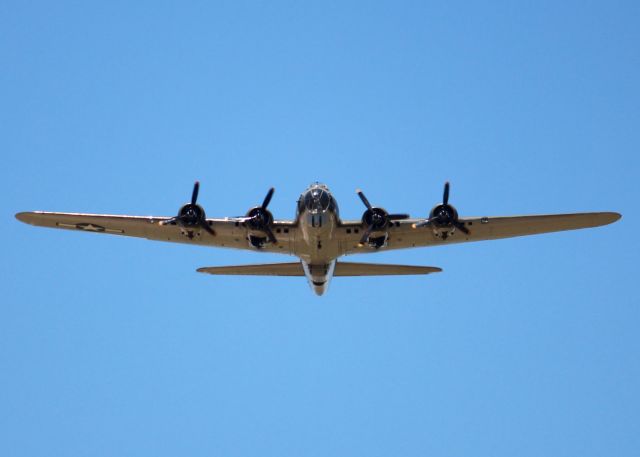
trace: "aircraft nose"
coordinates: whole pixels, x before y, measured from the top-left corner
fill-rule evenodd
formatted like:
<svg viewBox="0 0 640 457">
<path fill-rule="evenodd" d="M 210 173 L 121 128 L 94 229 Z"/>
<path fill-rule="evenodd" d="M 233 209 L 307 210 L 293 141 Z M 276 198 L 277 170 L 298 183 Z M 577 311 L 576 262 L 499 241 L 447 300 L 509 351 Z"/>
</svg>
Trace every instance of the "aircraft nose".
<svg viewBox="0 0 640 457">
<path fill-rule="evenodd" d="M 319 188 L 315 188 L 306 193 L 304 197 L 304 204 L 308 212 L 325 212 L 329 207 L 331 202 L 331 198 L 327 191 L 323 189 Z"/>
</svg>

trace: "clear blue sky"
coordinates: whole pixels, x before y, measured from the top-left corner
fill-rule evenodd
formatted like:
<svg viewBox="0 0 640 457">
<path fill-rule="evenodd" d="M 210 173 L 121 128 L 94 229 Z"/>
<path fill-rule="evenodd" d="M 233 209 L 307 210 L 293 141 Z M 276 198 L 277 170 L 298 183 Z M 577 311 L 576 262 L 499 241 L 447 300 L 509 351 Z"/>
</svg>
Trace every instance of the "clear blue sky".
<svg viewBox="0 0 640 457">
<path fill-rule="evenodd" d="M 3 260 L 0 264 L 0 456 L 392 456 L 640 456 L 640 310 L 638 297 L 640 9 L 639 2 L 315 2 L 115 2 L 1 2 L 0 7 L 0 129 Z M 344 218 L 360 218 L 363 208 L 354 191 L 361 186 L 373 202 L 395 212 L 423 215 L 440 199 L 444 180 L 452 180 L 452 202 L 464 216 L 611 210 L 623 213 L 623 220 L 605 228 L 499 241 L 388 253 L 352 259 L 440 266 L 445 272 L 427 277 L 335 279 L 325 297 L 315 297 L 303 278 L 216 278 L 195 273 L 196 267 L 291 260 L 281 257 L 36 228 L 20 224 L 12 215 L 25 209 L 172 216 L 189 197 L 195 178 L 202 181 L 200 200 L 211 217 L 242 215 L 261 200 L 269 186 L 277 187 L 271 207 L 278 218 L 292 218 L 296 197 L 311 181 L 325 181 L 336 195 Z"/>
</svg>

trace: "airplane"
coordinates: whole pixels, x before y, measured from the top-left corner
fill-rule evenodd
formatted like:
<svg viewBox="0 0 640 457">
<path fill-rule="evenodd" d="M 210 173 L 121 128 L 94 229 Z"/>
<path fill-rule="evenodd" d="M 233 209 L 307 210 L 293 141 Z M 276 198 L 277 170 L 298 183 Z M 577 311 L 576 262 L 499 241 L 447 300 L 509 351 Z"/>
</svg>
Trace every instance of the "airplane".
<svg viewBox="0 0 640 457">
<path fill-rule="evenodd" d="M 298 197 L 295 220 L 276 220 L 268 209 L 275 189 L 269 189 L 261 205 L 251 208 L 244 217 L 207 218 L 204 209 L 197 202 L 200 184 L 195 181 L 190 202 L 183 205 L 175 217 L 137 216 L 48 212 L 20 212 L 14 216 L 22 222 L 38 226 L 144 238 L 154 240 L 286 254 L 298 257 L 299 262 L 249 265 L 202 267 L 196 271 L 214 275 L 306 276 L 313 291 L 318 295 L 324 295 L 333 276 L 422 275 L 443 271 L 438 267 L 345 262 L 336 260 L 345 255 L 372 253 L 391 250 L 504 238 L 594 227 L 610 224 L 620 219 L 622 214 L 614 212 L 602 212 L 496 217 L 459 217 L 457 210 L 449 203 L 450 183 L 445 182 L 442 202 L 435 205 L 426 218 L 411 218 L 409 214 L 387 212 L 384 208 L 372 205 L 360 189 L 357 194 L 366 208 L 360 220 L 341 220 L 337 203 L 326 185 L 315 182 Z"/>
</svg>

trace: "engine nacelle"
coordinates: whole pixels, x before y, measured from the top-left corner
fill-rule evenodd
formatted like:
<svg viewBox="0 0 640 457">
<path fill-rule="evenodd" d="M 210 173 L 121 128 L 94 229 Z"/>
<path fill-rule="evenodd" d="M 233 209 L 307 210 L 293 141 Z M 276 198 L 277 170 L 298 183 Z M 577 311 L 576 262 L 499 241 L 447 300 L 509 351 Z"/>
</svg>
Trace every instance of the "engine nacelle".
<svg viewBox="0 0 640 457">
<path fill-rule="evenodd" d="M 373 231 L 383 230 L 388 227 L 390 221 L 388 212 L 385 209 L 377 207 L 372 207 L 371 209 L 367 209 L 363 214 L 362 219 L 363 224 L 368 227 L 371 227 Z"/>
<path fill-rule="evenodd" d="M 457 210 L 452 206 L 448 204 L 450 186 L 449 182 L 445 182 L 442 203 L 436 205 L 429 214 L 429 218 L 413 224 L 414 228 L 429 226 L 436 237 L 440 237 L 444 240 L 449 236 L 454 234 L 457 229 L 465 235 L 469 235 L 470 231 L 465 225 L 465 223 L 459 220 Z"/>
<path fill-rule="evenodd" d="M 368 227 L 368 237 L 363 241 L 371 247 L 377 249 L 386 246 L 388 237 L 387 230 L 390 224 L 390 220 L 388 212 L 385 209 L 377 207 L 373 207 L 363 212 L 362 221 L 365 226 Z"/>
<path fill-rule="evenodd" d="M 453 221 L 458 221 L 458 213 L 456 209 L 452 206 L 447 204 L 438 204 L 431 210 L 429 218 L 434 224 L 439 225 L 451 225 Z"/>
<path fill-rule="evenodd" d="M 455 232 L 458 219 L 458 212 L 454 207 L 448 204 L 438 204 L 431 210 L 429 218 L 434 235 L 441 238 L 446 239 Z"/>
<path fill-rule="evenodd" d="M 178 213 L 176 220 L 177 224 L 181 226 L 187 227 L 191 227 L 199 225 L 204 221 L 206 221 L 206 215 L 204 209 L 200 205 L 188 203 L 181 207 Z"/>
<path fill-rule="evenodd" d="M 247 239 L 252 247 L 259 249 L 264 247 L 269 242 L 275 242 L 275 237 L 270 239 L 269 233 L 273 237 L 273 233 L 270 228 L 274 219 L 272 213 L 262 206 L 258 206 L 250 209 L 246 214 L 246 225 L 249 230 L 249 233 Z"/>
<path fill-rule="evenodd" d="M 267 242 L 268 241 L 266 236 L 259 235 L 253 234 L 249 234 L 247 238 L 249 242 L 250 246 L 259 249 L 263 248 Z"/>
<path fill-rule="evenodd" d="M 204 209 L 196 203 L 199 190 L 199 182 L 195 181 L 191 201 L 182 206 L 178 211 L 178 215 L 172 218 L 160 221 L 160 225 L 178 225 L 181 229 L 182 234 L 186 236 L 191 240 L 196 236 L 200 236 L 201 232 L 191 229 L 198 227 L 215 237 L 215 231 L 211 226 L 211 222 L 207 221 Z"/>
<path fill-rule="evenodd" d="M 248 227 L 253 230 L 264 230 L 264 228 L 270 226 L 273 222 L 274 219 L 272 213 L 266 209 L 260 206 L 252 207 L 246 214 L 247 219 L 248 218 L 246 222 Z"/>
<path fill-rule="evenodd" d="M 390 214 L 383 208 L 372 206 L 361 190 L 356 192 L 367 209 L 363 214 L 362 219 L 363 224 L 366 228 L 358 244 L 362 245 L 366 244 L 377 249 L 386 245 L 388 237 L 388 230 L 393 221 L 408 219 L 410 216 L 407 214 Z"/>
<path fill-rule="evenodd" d="M 381 232 L 377 234 L 370 234 L 367 240 L 367 244 L 371 247 L 377 249 L 387 246 L 388 236 L 388 232 Z"/>
</svg>

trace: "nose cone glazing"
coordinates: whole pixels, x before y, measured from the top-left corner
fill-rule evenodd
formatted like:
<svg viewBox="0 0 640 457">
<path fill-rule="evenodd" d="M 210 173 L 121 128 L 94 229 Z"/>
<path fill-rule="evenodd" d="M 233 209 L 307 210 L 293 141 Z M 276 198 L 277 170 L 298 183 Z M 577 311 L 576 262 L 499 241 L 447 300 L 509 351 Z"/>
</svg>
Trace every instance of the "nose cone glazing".
<svg viewBox="0 0 640 457">
<path fill-rule="evenodd" d="M 307 211 L 316 213 L 319 212 L 324 212 L 328 210 L 331 204 L 331 197 L 328 192 L 324 189 L 317 187 L 308 191 L 304 197 L 304 205 Z"/>
</svg>

